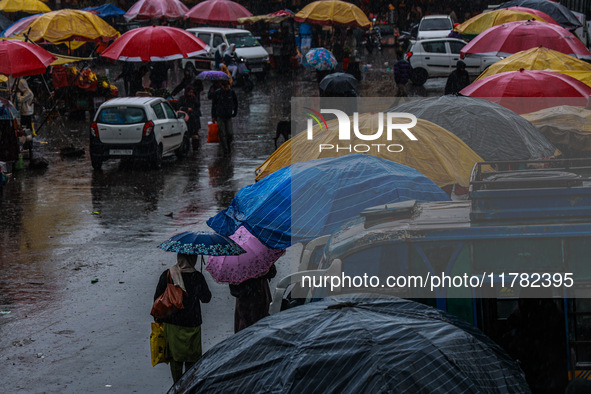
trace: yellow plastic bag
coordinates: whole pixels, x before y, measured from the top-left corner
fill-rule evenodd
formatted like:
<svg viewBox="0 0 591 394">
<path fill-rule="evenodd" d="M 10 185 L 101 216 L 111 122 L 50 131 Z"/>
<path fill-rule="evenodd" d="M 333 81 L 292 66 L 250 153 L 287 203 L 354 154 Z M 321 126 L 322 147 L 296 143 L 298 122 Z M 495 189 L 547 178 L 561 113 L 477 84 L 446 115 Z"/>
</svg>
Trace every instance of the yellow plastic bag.
<svg viewBox="0 0 591 394">
<path fill-rule="evenodd" d="M 152 365 L 154 366 L 160 363 L 167 363 L 170 361 L 165 357 L 165 353 L 166 341 L 164 335 L 164 329 L 162 323 L 152 322 L 151 325 L 150 344 Z"/>
</svg>

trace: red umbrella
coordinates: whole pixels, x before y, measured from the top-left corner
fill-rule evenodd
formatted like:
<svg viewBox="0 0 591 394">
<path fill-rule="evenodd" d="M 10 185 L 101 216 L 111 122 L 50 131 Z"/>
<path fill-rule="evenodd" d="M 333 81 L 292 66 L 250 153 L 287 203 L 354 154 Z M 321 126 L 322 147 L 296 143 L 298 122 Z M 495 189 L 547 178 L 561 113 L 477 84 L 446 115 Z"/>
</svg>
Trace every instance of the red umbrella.
<svg viewBox="0 0 591 394">
<path fill-rule="evenodd" d="M 150 26 L 133 29 L 125 33 L 114 41 L 101 55 L 109 59 L 136 62 L 163 61 L 191 57 L 209 51 L 209 46 L 192 34 L 182 29 L 168 26 Z"/>
<path fill-rule="evenodd" d="M 0 43 L 0 74 L 8 76 L 17 77 L 40 74 L 44 74 L 47 67 L 58 58 L 39 46 L 31 43 L 13 40 L 2 40 Z"/>
<path fill-rule="evenodd" d="M 156 19 L 179 20 L 184 18 L 189 9 L 182 3 L 178 0 L 139 0 L 130 8 L 124 16 L 125 20 L 149 20 Z"/>
<path fill-rule="evenodd" d="M 553 18 L 546 13 L 542 11 L 535 9 L 526 7 L 514 6 L 513 7 L 509 7 L 506 9 L 510 10 L 519 11 L 529 13 L 537 16 L 549 23 L 560 25 Z"/>
<path fill-rule="evenodd" d="M 567 75 L 555 72 L 536 70 L 522 70 L 505 72 L 489 76 L 476 81 L 460 91 L 460 95 L 484 98 L 490 101 L 496 102 L 519 114 L 532 112 L 546 108 L 565 104 L 579 106 L 585 106 L 588 98 L 591 94 L 591 87 L 580 81 Z"/>
<path fill-rule="evenodd" d="M 567 30 L 557 25 L 539 21 L 515 21 L 492 27 L 484 31 L 462 48 L 460 52 L 462 57 L 469 54 L 492 55 L 503 57 L 525 50 L 541 46 L 583 59 L 591 59 L 591 53 L 579 39 Z"/>
<path fill-rule="evenodd" d="M 196 23 L 218 24 L 238 24 L 238 18 L 251 17 L 252 13 L 238 3 L 228 0 L 207 0 L 196 5 L 187 14 L 185 17 Z"/>
</svg>

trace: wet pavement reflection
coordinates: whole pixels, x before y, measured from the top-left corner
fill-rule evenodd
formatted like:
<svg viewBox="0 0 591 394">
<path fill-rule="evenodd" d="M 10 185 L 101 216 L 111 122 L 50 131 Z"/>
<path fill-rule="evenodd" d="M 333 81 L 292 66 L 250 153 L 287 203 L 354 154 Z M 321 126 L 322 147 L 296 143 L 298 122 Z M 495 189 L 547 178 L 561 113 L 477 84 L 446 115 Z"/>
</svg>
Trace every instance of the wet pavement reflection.
<svg viewBox="0 0 591 394">
<path fill-rule="evenodd" d="M 106 162 L 99 173 L 92 170 L 88 149 L 88 122 L 54 120 L 43 127 L 36 139 L 36 152 L 49 161 L 49 167 L 44 171 L 27 170 L 16 172 L 0 193 L 0 354 L 17 368 L 0 378 L 11 390 L 56 391 L 57 387 L 97 391 L 103 390 L 108 379 L 50 376 L 39 363 L 47 355 L 64 362 L 52 368 L 76 368 L 79 362 L 101 362 L 96 349 L 86 356 L 84 351 L 92 346 L 94 331 L 109 330 L 96 322 L 115 318 L 121 325 L 127 325 L 125 316 L 138 316 L 145 331 L 133 333 L 142 357 L 148 357 L 149 308 L 158 273 L 174 263 L 173 256 L 156 249 L 156 245 L 176 233 L 187 230 L 210 230 L 204 222 L 229 204 L 239 189 L 254 182 L 254 171 L 274 150 L 275 125 L 282 120 L 289 120 L 290 97 L 318 96 L 315 74 L 306 70 L 290 75 L 277 75 L 256 84 L 255 89 L 247 94 L 236 88 L 239 99 L 239 112 L 234 121 L 234 149 L 231 157 L 223 157 L 216 144 L 205 144 L 207 122 L 211 107 L 205 91 L 201 95 L 201 148 L 184 159 L 166 158 L 161 170 L 153 170 L 140 163 Z M 360 85 L 359 94 L 366 97 L 393 96 L 395 87 L 392 72 L 386 69 L 393 64 L 393 51 L 387 49 L 364 62 L 373 64 Z M 127 388 L 157 392 L 169 387 L 168 372 L 155 368 L 163 381 L 155 389 L 152 380 L 129 382 Z M 446 79 L 427 81 L 424 87 L 410 89 L 410 94 L 416 96 L 440 95 Z M 69 145 L 86 148 L 84 156 L 77 158 L 60 157 L 60 148 Z M 114 360 L 109 374 L 129 380 Z M 34 340 L 35 334 L 42 339 L 28 352 L 17 350 Z M 220 285 L 218 291 L 232 308 L 232 302 L 226 287 Z M 149 359 L 140 361 L 150 372 Z M 99 374 L 88 366 L 87 375 Z M 43 381 L 34 383 L 35 376 Z M 208 313 L 216 313 L 212 306 Z"/>
</svg>

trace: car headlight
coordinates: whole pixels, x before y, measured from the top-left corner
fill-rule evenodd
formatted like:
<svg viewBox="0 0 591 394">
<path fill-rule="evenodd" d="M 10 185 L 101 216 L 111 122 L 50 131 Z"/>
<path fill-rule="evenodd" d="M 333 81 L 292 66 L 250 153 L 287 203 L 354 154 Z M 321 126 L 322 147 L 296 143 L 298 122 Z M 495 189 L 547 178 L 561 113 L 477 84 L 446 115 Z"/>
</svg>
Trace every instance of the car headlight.
<svg viewBox="0 0 591 394">
<path fill-rule="evenodd" d="M 264 62 L 268 62 L 269 60 L 269 56 L 265 56 L 263 59 Z"/>
</svg>

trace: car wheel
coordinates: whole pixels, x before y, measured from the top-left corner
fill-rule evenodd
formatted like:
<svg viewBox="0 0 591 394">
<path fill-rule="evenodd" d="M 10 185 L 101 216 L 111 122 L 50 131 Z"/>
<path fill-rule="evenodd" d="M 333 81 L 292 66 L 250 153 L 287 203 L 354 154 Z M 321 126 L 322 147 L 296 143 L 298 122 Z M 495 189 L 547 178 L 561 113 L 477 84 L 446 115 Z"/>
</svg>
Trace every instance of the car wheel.
<svg viewBox="0 0 591 394">
<path fill-rule="evenodd" d="M 244 81 L 243 91 L 247 93 L 253 90 L 254 86 L 254 83 L 249 79 L 251 78 L 245 78 Z"/>
<path fill-rule="evenodd" d="M 153 168 L 160 169 L 162 165 L 163 149 L 163 148 L 162 144 L 159 144 L 156 148 L 151 160 Z"/>
<path fill-rule="evenodd" d="M 428 74 L 426 70 L 421 68 L 417 68 L 412 70 L 410 77 L 411 82 L 415 85 L 420 86 L 421 86 L 425 83 L 428 78 Z"/>
<path fill-rule="evenodd" d="M 91 157 L 91 163 L 94 170 L 101 170 L 102 166 L 102 160 L 101 158 Z"/>
<path fill-rule="evenodd" d="M 181 159 L 186 157 L 190 149 L 190 139 L 188 135 L 188 132 L 185 132 L 182 142 L 180 147 L 176 149 L 175 154 L 177 158 Z"/>
</svg>

